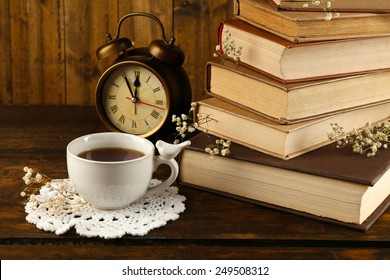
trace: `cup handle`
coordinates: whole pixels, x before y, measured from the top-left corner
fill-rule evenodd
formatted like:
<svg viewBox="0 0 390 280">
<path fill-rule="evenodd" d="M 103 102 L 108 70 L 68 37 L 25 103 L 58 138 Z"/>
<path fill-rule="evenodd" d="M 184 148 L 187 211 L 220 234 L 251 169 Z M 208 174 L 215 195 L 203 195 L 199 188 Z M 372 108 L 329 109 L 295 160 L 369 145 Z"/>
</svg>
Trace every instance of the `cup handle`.
<svg viewBox="0 0 390 280">
<path fill-rule="evenodd" d="M 177 162 L 175 158 L 179 153 L 182 149 L 190 145 L 191 143 L 190 141 L 186 141 L 179 144 L 170 144 L 160 140 L 156 142 L 156 147 L 158 150 L 160 155 L 154 157 L 154 171 L 157 170 L 160 165 L 165 164 L 169 166 L 171 170 L 170 176 L 164 181 L 156 185 L 149 187 L 147 195 L 152 195 L 157 192 L 162 188 L 169 187 L 173 183 L 174 183 L 178 176 L 179 172 L 179 167 Z"/>
</svg>

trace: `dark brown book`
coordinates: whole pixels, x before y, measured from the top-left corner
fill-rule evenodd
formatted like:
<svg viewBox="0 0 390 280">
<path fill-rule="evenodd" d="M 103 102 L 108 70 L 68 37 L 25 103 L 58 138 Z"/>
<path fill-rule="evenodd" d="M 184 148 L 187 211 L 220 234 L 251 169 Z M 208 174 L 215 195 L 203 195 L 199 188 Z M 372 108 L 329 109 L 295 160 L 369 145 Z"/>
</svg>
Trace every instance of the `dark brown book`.
<svg viewBox="0 0 390 280">
<path fill-rule="evenodd" d="M 293 42 L 300 42 L 330 40 L 350 38 L 366 37 L 388 35 L 390 34 L 390 14 L 386 13 L 379 14 L 375 13 L 349 13 L 343 12 L 329 20 L 324 20 L 327 15 L 324 11 L 315 12 L 301 11 L 290 11 L 278 10 L 273 7 L 265 0 L 235 0 L 234 14 L 238 18 Z M 372 1 L 369 0 L 361 0 L 368 3 Z M 389 3 L 384 4 L 389 6 Z M 390 1 L 380 1 L 384 2 Z"/>
<path fill-rule="evenodd" d="M 390 71 L 381 72 L 337 78 L 286 84 L 271 78 L 257 71 L 225 59 L 223 63 L 216 61 L 209 61 L 206 65 L 206 92 L 211 95 L 265 116 L 278 123 L 289 124 L 311 119 L 323 117 L 347 111 L 390 100 L 390 94 L 388 87 L 390 76 Z"/>
<path fill-rule="evenodd" d="M 237 48 L 241 47 L 242 51 L 239 57 L 239 62 L 283 82 L 295 82 L 307 80 L 315 80 L 323 78 L 340 77 L 365 73 L 381 70 L 390 69 L 390 36 L 337 40 L 316 42 L 294 43 L 273 34 L 239 19 L 235 19 L 222 22 L 219 29 L 218 38 L 218 42 L 219 46 L 234 44 Z M 232 59 L 236 59 L 233 55 L 226 53 Z M 223 53 L 223 47 L 221 49 Z"/>
<path fill-rule="evenodd" d="M 382 13 L 390 13 L 390 1 L 384 0 L 337 0 L 331 2 L 331 6 L 329 9 L 336 12 L 359 12 Z M 276 9 L 286 10 L 301 11 L 323 11 L 324 7 L 321 5 L 316 5 L 312 4 L 310 0 L 266 0 Z M 257 1 L 263 1 L 261 0 L 254 0 Z M 242 0 L 236 0 L 238 2 Z"/>
<path fill-rule="evenodd" d="M 321 148 L 289 161 L 281 160 L 236 144 L 232 144 L 230 156 L 225 157 L 219 156 L 211 158 L 203 149 L 216 139 L 201 133 L 191 139 L 191 146 L 183 150 L 179 160 L 180 171 L 179 178 L 180 184 L 187 185 L 213 192 L 226 196 L 297 214 L 362 230 L 367 230 L 387 208 L 390 203 L 390 149 L 381 150 L 375 157 L 371 158 L 356 154 L 349 149 L 338 149 L 332 144 Z"/>
</svg>

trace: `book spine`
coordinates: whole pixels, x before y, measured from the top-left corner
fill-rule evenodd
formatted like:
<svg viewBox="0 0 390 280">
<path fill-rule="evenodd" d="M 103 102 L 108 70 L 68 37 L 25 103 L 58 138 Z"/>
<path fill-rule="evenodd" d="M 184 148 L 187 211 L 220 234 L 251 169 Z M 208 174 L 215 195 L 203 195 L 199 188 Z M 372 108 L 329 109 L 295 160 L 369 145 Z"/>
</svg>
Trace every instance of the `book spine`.
<svg viewBox="0 0 390 280">
<path fill-rule="evenodd" d="M 377 2 L 369 1 L 355 1 L 357 0 L 349 1 L 344 1 L 335 1 L 332 6 L 328 11 L 333 12 L 339 12 L 362 13 L 390 13 L 389 5 L 388 1 L 375 1 Z M 299 11 L 320 12 L 324 11 L 324 7 L 318 6 L 308 3 L 309 1 L 286 1 L 282 0 L 278 10 L 293 11 Z M 265 0 L 273 6 L 271 2 L 275 2 L 272 0 Z M 306 3 L 310 4 L 308 6 L 304 6 L 305 2 Z"/>
<path fill-rule="evenodd" d="M 219 50 L 218 50 L 222 56 L 224 54 L 222 45 L 223 35 L 224 23 L 221 22 L 218 28 L 217 39 L 217 43 L 219 47 Z"/>
<path fill-rule="evenodd" d="M 271 7 L 276 10 L 280 10 L 281 9 L 280 5 L 279 5 L 272 0 L 266 0 L 266 2 L 268 2 Z"/>
</svg>

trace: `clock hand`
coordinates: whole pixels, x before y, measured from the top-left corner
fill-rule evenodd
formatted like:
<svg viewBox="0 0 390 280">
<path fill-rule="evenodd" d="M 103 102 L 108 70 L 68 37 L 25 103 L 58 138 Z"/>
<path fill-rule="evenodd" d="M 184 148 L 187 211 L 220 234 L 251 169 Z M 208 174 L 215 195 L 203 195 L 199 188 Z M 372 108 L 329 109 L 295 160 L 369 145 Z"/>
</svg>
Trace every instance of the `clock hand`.
<svg viewBox="0 0 390 280">
<path fill-rule="evenodd" d="M 138 87 L 139 88 L 141 84 L 140 83 L 140 72 L 136 71 L 135 72 L 135 79 L 133 84 L 135 88 L 135 93 L 136 103 L 138 103 L 153 107 L 161 110 L 165 110 L 166 109 L 155 105 L 144 102 L 138 99 L 137 95 L 138 91 Z"/>
<path fill-rule="evenodd" d="M 127 77 L 125 73 L 123 73 L 121 74 L 124 79 L 129 90 L 132 98 L 131 99 L 132 102 L 135 103 L 136 103 L 136 97 L 133 92 L 131 86 Z"/>
<path fill-rule="evenodd" d="M 166 109 L 152 104 L 143 102 L 144 101 L 140 101 L 138 98 L 137 103 L 138 103 L 153 107 L 161 110 L 166 110 Z"/>
<path fill-rule="evenodd" d="M 140 73 L 139 71 L 135 71 L 135 79 L 133 84 L 135 88 L 135 92 L 134 95 L 136 96 L 134 96 L 137 100 L 138 96 L 138 89 L 140 86 L 140 82 L 139 77 L 140 79 Z"/>
<path fill-rule="evenodd" d="M 136 105 L 135 105 L 137 101 L 136 94 L 135 96 L 132 90 L 131 86 L 127 77 L 125 73 L 123 73 L 121 74 L 124 79 L 129 90 L 132 98 L 127 97 L 125 98 L 131 100 L 134 104 L 134 112 L 135 116 L 137 114 Z"/>
<path fill-rule="evenodd" d="M 161 110 L 166 110 L 165 108 L 161 107 L 148 103 L 141 101 L 138 99 L 137 99 L 136 103 L 138 103 L 153 107 Z M 129 97 L 125 97 L 127 98 L 126 99 L 131 100 L 133 99 Z"/>
</svg>

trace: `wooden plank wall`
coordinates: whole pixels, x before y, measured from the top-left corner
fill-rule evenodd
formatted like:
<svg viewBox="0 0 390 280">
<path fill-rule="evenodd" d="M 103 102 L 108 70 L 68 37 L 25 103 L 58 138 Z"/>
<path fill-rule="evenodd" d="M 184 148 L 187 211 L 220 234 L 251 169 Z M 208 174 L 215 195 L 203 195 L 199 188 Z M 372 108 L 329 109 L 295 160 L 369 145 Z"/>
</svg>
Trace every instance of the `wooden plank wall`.
<svg viewBox="0 0 390 280">
<path fill-rule="evenodd" d="M 193 99 L 198 100 L 204 98 L 204 86 L 205 82 L 204 69 L 207 60 L 211 59 L 216 43 L 217 29 L 220 21 L 233 16 L 233 0 L 74 0 L 0 0 L 0 104 L 63 105 L 93 105 L 95 85 L 99 76 L 113 59 L 98 61 L 95 56 L 96 49 L 105 42 L 105 34 L 109 32 L 114 35 L 119 18 L 130 12 L 141 11 L 151 13 L 159 17 L 164 26 L 167 37 L 171 35 L 172 26 L 177 45 L 187 54 L 184 67 L 190 78 L 193 91 Z M 137 46 L 147 46 L 151 40 L 162 38 L 159 27 L 151 19 L 143 18 L 130 18 L 122 24 L 121 34 L 134 40 Z"/>
</svg>

